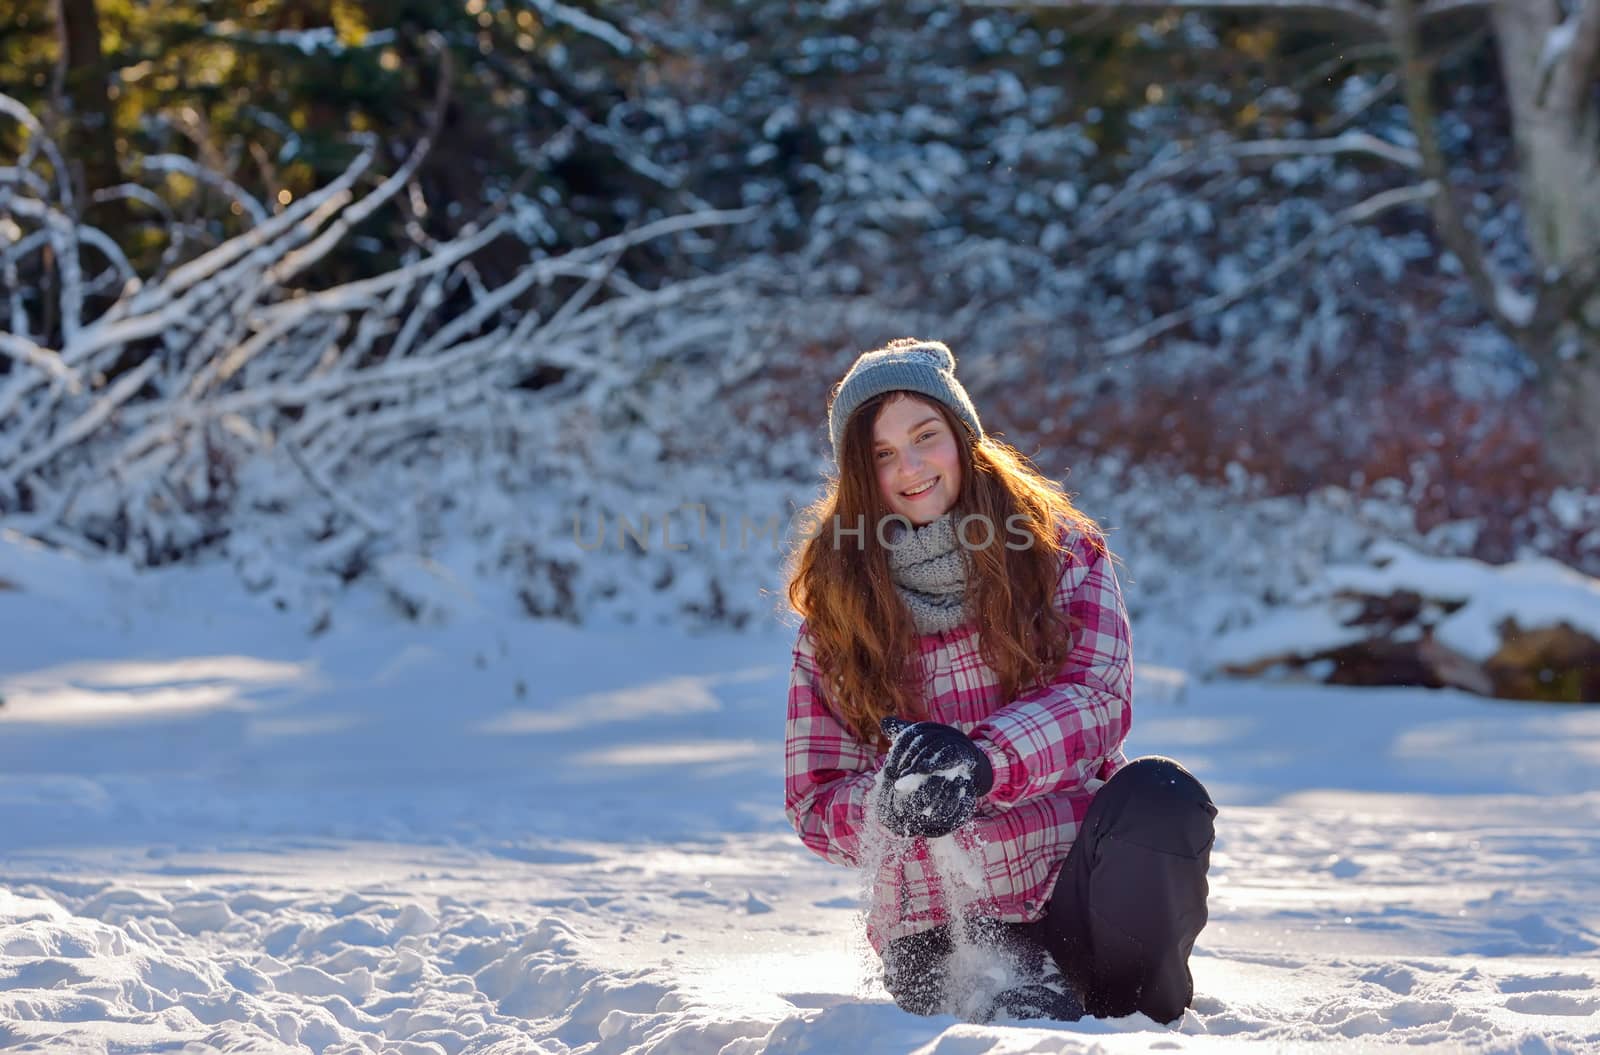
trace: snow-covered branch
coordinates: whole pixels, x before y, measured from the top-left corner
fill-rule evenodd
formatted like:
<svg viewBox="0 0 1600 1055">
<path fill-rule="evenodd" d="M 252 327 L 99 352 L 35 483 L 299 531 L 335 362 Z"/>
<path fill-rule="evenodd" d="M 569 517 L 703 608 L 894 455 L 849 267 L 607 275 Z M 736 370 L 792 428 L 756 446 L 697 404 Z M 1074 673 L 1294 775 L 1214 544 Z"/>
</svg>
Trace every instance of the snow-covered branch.
<svg viewBox="0 0 1600 1055">
<path fill-rule="evenodd" d="M 0 331 L 0 353 L 16 361 L 23 363 L 65 383 L 70 391 L 77 392 L 81 387 L 81 380 L 76 372 L 64 364 L 56 353 L 41 347 L 17 334 Z"/>
<path fill-rule="evenodd" d="M 255 31 L 242 29 L 230 20 L 202 24 L 202 31 L 208 36 L 235 45 L 293 48 L 308 56 L 318 53 L 341 55 L 351 51 L 368 50 L 386 46 L 395 42 L 397 36 L 393 30 L 379 30 L 366 33 L 359 41 L 343 39 L 332 25 L 301 30 Z"/>
<path fill-rule="evenodd" d="M 560 3 L 555 0 L 528 0 L 529 5 L 536 9 L 546 23 L 564 24 L 581 34 L 589 36 L 604 43 L 621 55 L 631 55 L 637 50 L 631 38 L 613 25 L 570 5 Z"/>
<path fill-rule="evenodd" d="M 0 355 L 17 363 L 0 386 L 0 510 L 72 544 L 141 547 L 146 554 L 179 552 L 214 540 L 244 478 L 270 478 L 264 467 L 282 461 L 335 522 L 334 537 L 386 538 L 386 521 L 345 472 L 350 465 L 375 466 L 418 437 L 454 432 L 480 439 L 499 427 L 483 413 L 501 414 L 528 371 L 550 368 L 569 381 L 514 399 L 551 409 L 550 436 L 581 437 L 585 429 L 565 424 L 597 414 L 631 413 L 651 422 L 658 412 L 634 390 L 681 344 L 655 335 L 655 320 L 670 314 L 709 346 L 731 338 L 740 323 L 715 307 L 737 271 L 652 287 L 619 269 L 628 251 L 644 243 L 750 220 L 755 210 L 707 210 L 666 217 L 551 258 L 536 232 L 509 210 L 414 251 L 389 271 L 321 290 L 298 289 L 294 282 L 406 187 L 427 147 L 423 141 L 399 168 L 363 194 L 358 184 L 377 154 L 370 141 L 341 175 L 276 215 L 245 206 L 246 231 L 142 284 L 113 242 L 35 193 L 51 190 L 25 159 L 0 173 L 0 213 L 7 221 L 0 271 L 8 278 L 38 245 L 52 245 L 59 278 L 51 289 L 57 321 L 67 306 L 95 307 L 63 271 L 72 246 L 93 245 L 113 263 L 100 282 L 123 280 L 124 294 L 79 327 L 61 325 L 58 349 L 29 334 L 29 306 L 19 297 L 8 298 L 18 325 L 0 335 Z M 473 256 L 494 242 L 500 262 L 522 247 L 527 259 L 506 277 L 486 282 L 473 265 Z M 151 167 L 182 172 L 239 197 L 237 189 L 185 159 L 159 158 Z M 563 458 L 581 476 L 581 452 L 568 439 L 551 463 Z M 474 291 L 463 310 L 459 291 Z"/>
<path fill-rule="evenodd" d="M 22 480 L 30 473 L 86 439 L 108 420 L 115 411 L 135 395 L 159 368 L 159 360 L 152 357 L 116 381 L 110 389 L 77 418 L 36 447 L 28 449 L 0 468 L 13 482 Z"/>
</svg>

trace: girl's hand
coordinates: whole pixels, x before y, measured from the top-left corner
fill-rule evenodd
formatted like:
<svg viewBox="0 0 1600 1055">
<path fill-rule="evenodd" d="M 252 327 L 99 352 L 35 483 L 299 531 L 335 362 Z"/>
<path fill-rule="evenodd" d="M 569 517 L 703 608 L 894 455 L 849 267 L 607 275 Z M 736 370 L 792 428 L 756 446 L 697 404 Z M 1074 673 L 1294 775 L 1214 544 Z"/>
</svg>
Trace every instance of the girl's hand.
<svg viewBox="0 0 1600 1055">
<path fill-rule="evenodd" d="M 929 721 L 911 723 L 889 716 L 880 723 L 885 735 L 891 738 L 891 747 L 884 766 L 878 810 L 882 823 L 898 834 L 932 838 L 946 835 L 972 818 L 979 798 L 993 787 L 993 769 L 983 751 L 965 734 L 953 726 Z"/>
</svg>

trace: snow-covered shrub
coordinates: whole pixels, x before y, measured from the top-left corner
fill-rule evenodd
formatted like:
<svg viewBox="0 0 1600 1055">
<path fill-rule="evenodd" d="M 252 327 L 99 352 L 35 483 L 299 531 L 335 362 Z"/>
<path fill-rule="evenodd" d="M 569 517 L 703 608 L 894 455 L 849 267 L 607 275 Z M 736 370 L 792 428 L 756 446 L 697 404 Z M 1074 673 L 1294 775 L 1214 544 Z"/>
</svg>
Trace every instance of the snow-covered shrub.
<svg viewBox="0 0 1600 1055">
<path fill-rule="evenodd" d="M 729 370 L 748 369 L 746 360 L 721 354 L 760 311 L 760 267 L 731 267 L 648 287 L 615 267 L 623 250 L 654 240 L 672 241 L 746 217 L 708 209 L 659 220 L 559 256 L 547 256 L 513 211 L 465 225 L 456 238 L 411 250 L 398 265 L 369 277 L 321 287 L 307 280 L 319 260 L 403 188 L 423 149 L 387 178 L 367 179 L 376 152 L 369 145 L 338 180 L 201 254 L 148 276 L 126 273 L 115 297 L 92 295 L 101 283 L 88 261 L 119 256 L 104 235 L 71 219 L 69 189 L 32 176 L 0 186 L 0 209 L 33 224 L 34 233 L 4 250 L 11 269 L 29 253 L 53 252 L 58 296 L 46 309 L 14 295 L 1 345 L 11 367 L 0 379 L 0 513 L 14 529 L 70 549 L 124 552 L 139 566 L 220 553 L 235 562 L 243 579 L 282 607 L 307 608 L 325 625 L 329 597 L 355 579 L 379 582 L 398 609 L 414 617 L 449 611 L 460 592 L 440 558 L 466 533 L 477 533 L 495 569 L 513 572 L 530 613 L 577 617 L 571 561 L 561 558 L 556 527 L 583 497 L 627 511 L 649 500 L 705 501 L 704 492 L 678 492 L 684 480 L 651 468 L 673 435 L 693 428 Z M 506 283 L 485 288 L 470 265 L 487 247 L 526 258 Z M 717 582 L 683 591 L 686 603 L 720 611 Z M 35 123 L 35 141 L 54 151 Z"/>
</svg>

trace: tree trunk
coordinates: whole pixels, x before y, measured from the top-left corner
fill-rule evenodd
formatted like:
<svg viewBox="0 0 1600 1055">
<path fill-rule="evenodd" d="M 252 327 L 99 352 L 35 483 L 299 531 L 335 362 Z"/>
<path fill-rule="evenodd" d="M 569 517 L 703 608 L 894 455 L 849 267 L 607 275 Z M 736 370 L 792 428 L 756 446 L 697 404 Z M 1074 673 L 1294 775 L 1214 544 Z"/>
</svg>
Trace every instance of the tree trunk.
<svg viewBox="0 0 1600 1055">
<path fill-rule="evenodd" d="M 87 196 L 94 191 L 121 183 L 107 70 L 102 53 L 99 21 L 95 0 L 56 0 L 55 9 L 60 47 L 59 66 L 68 107 L 67 153 L 77 191 L 85 197 L 77 203 L 80 214 L 88 207 Z"/>
<path fill-rule="evenodd" d="M 1516 149 L 1520 194 L 1530 246 L 1542 270 L 1570 271 L 1600 255 L 1600 113 L 1591 84 L 1566 91 L 1546 54 L 1547 43 L 1562 14 L 1554 1 L 1497 0 L 1492 15 Z M 1569 321 L 1537 341 L 1541 346 L 1526 349 L 1539 368 L 1546 465 L 1567 482 L 1600 484 L 1600 290 L 1578 305 Z"/>
<path fill-rule="evenodd" d="M 1600 342 L 1591 337 L 1580 348 L 1581 359 L 1563 364 L 1552 372 L 1552 380 L 1543 386 L 1543 413 L 1542 422 L 1546 464 L 1563 482 L 1591 486 L 1600 485 Z"/>
</svg>

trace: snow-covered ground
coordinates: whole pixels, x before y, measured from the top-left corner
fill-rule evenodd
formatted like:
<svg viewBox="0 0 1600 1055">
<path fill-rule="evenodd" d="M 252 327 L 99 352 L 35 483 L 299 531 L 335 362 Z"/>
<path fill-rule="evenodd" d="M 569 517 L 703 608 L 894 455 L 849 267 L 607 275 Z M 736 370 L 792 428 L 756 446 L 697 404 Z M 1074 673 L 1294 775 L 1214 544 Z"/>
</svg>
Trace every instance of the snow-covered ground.
<svg viewBox="0 0 1600 1055">
<path fill-rule="evenodd" d="M 413 625 L 357 592 L 321 637 L 245 595 L 227 568 L 171 569 L 141 577 L 51 557 L 0 539 L 0 629 L 0 1049 L 46 1051 L 705 1053 L 914 1052 L 930 1055 L 1074 1051 L 1367 1050 L 1387 1045 L 1527 1053 L 1600 1049 L 1600 708 L 1499 703 L 1455 693 L 1189 681 L 1180 670 L 1141 668 L 1132 750 L 1177 756 L 1207 782 L 1220 806 L 1210 923 L 1194 953 L 1197 1004 L 1173 1031 L 1145 1019 L 977 1026 L 901 1013 L 876 984 L 860 928 L 857 877 L 808 854 L 781 815 L 781 735 L 793 629 L 775 622 L 749 634 L 695 634 L 643 624 L 576 627 L 528 621 L 490 587 L 445 626 Z"/>
</svg>

